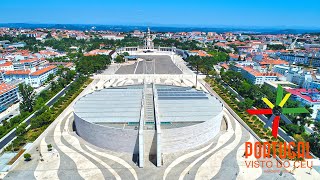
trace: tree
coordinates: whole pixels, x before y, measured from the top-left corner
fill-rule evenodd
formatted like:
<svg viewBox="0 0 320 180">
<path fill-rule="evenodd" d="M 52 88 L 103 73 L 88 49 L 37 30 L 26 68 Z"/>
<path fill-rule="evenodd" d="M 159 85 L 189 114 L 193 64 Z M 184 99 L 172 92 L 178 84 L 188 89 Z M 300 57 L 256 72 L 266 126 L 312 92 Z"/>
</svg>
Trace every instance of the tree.
<svg viewBox="0 0 320 180">
<path fill-rule="evenodd" d="M 286 47 L 285 46 L 281 44 L 277 44 L 273 45 L 268 44 L 267 47 L 268 49 L 275 50 L 283 50 L 284 49 L 285 51 Z"/>
<path fill-rule="evenodd" d="M 56 92 L 57 89 L 59 88 L 56 82 L 54 81 L 52 81 L 50 87 L 51 91 Z"/>
<path fill-rule="evenodd" d="M 34 90 L 30 85 L 22 84 L 19 85 L 19 90 L 20 94 L 22 97 L 22 101 L 20 105 L 20 109 L 23 111 L 32 112 L 33 110 L 35 97 Z"/>
<path fill-rule="evenodd" d="M 123 56 L 122 55 L 118 55 L 115 59 L 115 62 L 120 63 L 126 62 L 125 61 L 125 60 Z"/>
<path fill-rule="evenodd" d="M 243 97 L 249 97 L 251 93 L 250 92 L 252 89 L 251 84 L 247 83 L 249 82 L 244 81 L 240 86 L 238 92 L 241 94 L 243 94 Z"/>
<path fill-rule="evenodd" d="M 66 77 L 64 78 L 68 81 L 71 81 L 75 76 L 76 75 L 76 71 L 72 70 L 68 70 L 64 77 Z"/>
<path fill-rule="evenodd" d="M 111 64 L 111 58 L 110 56 L 102 55 L 98 55 L 94 56 L 84 56 L 78 59 L 80 60 L 76 61 L 76 70 L 81 74 L 88 75 L 97 72 L 97 71 L 106 69 L 107 65 Z"/>
<path fill-rule="evenodd" d="M 6 132 L 6 128 L 4 126 L 0 126 L 0 136 L 1 136 Z"/>
<path fill-rule="evenodd" d="M 320 132 L 320 121 L 314 121 L 314 127 L 315 125 L 314 130 L 314 131 L 319 132 Z"/>
<path fill-rule="evenodd" d="M 47 145 L 48 151 L 52 151 L 52 145 L 50 144 Z"/>
<path fill-rule="evenodd" d="M 240 102 L 238 106 L 240 110 L 245 111 L 243 110 L 250 109 L 253 105 L 253 100 L 249 98 L 246 98 L 245 101 L 241 102 Z"/>
<path fill-rule="evenodd" d="M 220 74 L 222 75 L 223 73 L 224 75 L 225 69 L 223 66 L 220 70 Z"/>
<path fill-rule="evenodd" d="M 39 128 L 40 128 L 44 126 L 48 125 L 53 121 L 52 110 L 50 110 L 48 106 L 44 106 L 37 112 L 41 112 L 42 113 L 37 113 L 37 115 L 36 117 L 31 119 L 31 123 L 30 124 L 32 129 Z M 63 98 L 62 96 L 61 98 Z"/>
<path fill-rule="evenodd" d="M 285 125 L 285 126 L 288 131 L 288 134 L 292 136 L 295 134 L 301 134 L 305 131 L 304 126 L 299 126 L 295 124 L 289 124 Z"/>
<path fill-rule="evenodd" d="M 209 73 L 209 75 L 216 76 L 217 74 L 218 73 L 214 70 L 210 70 Z"/>
<path fill-rule="evenodd" d="M 123 55 L 124 56 L 129 56 L 129 53 L 128 52 L 124 52 Z"/>
<path fill-rule="evenodd" d="M 29 153 L 25 153 L 24 155 L 25 161 L 30 161 L 31 159 L 31 155 Z"/>
<path fill-rule="evenodd" d="M 48 32 L 46 39 L 47 38 L 48 39 L 52 38 L 51 32 Z"/>
<path fill-rule="evenodd" d="M 307 140 L 310 144 L 311 151 L 317 156 L 319 157 L 320 155 L 320 134 L 318 132 L 314 132 L 316 133 L 311 134 Z"/>
<path fill-rule="evenodd" d="M 58 82 L 57 82 L 59 86 L 64 88 L 67 84 L 68 82 L 67 83 L 66 79 L 60 77 L 58 80 Z"/>
<path fill-rule="evenodd" d="M 24 134 L 25 132 L 26 134 L 26 127 L 27 127 L 26 123 L 24 123 L 20 124 L 16 129 L 16 132 L 17 136 L 20 136 Z"/>
<path fill-rule="evenodd" d="M 47 81 L 51 81 L 54 77 L 54 74 L 49 74 L 47 80 Z"/>
</svg>

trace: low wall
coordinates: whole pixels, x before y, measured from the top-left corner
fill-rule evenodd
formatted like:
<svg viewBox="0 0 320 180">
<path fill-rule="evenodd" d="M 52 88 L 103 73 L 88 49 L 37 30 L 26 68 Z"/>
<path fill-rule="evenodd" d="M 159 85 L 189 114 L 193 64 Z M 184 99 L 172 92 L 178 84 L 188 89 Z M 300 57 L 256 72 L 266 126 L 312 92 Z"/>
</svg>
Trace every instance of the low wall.
<svg viewBox="0 0 320 180">
<path fill-rule="evenodd" d="M 178 128 L 168 129 L 161 129 L 161 143 L 162 153 L 167 154 L 189 149 L 194 148 L 203 144 L 214 138 L 220 131 L 221 123 L 223 115 L 222 108 L 220 113 L 216 116 L 213 118 L 202 123 L 197 124 L 195 125 Z"/>
<path fill-rule="evenodd" d="M 125 129 L 121 129 L 104 126 L 91 123 L 86 121 L 79 117 L 74 113 L 76 131 L 79 136 L 88 142 L 96 146 L 114 151 L 120 152 L 124 152 L 134 154 L 138 154 L 139 150 L 138 137 L 138 130 Z"/>
</svg>

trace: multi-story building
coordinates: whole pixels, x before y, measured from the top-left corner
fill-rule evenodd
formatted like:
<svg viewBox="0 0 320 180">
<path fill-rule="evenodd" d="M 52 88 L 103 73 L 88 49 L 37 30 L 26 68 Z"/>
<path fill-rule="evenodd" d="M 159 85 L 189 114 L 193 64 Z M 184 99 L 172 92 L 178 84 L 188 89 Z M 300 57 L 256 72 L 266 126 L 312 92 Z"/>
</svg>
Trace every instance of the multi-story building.
<svg viewBox="0 0 320 180">
<path fill-rule="evenodd" d="M 6 110 L 9 107 L 16 102 L 20 101 L 19 100 L 18 88 L 17 86 L 9 85 L 5 83 L 1 83 L 0 86 L 0 112 L 2 112 Z"/>
<path fill-rule="evenodd" d="M 299 53 L 301 54 L 291 54 L 283 53 L 280 55 L 280 59 L 285 60 L 291 63 L 298 64 L 307 64 L 309 63 L 308 56 L 304 56 L 306 55 Z"/>
<path fill-rule="evenodd" d="M 318 79 L 313 79 L 310 81 L 305 82 L 305 83 L 304 87 L 308 89 L 320 89 L 320 80 Z"/>
<path fill-rule="evenodd" d="M 291 93 L 291 98 L 294 100 L 298 101 L 303 105 L 305 106 L 306 105 L 310 106 L 313 111 L 312 115 L 310 116 L 314 119 L 316 119 L 316 117 L 319 112 L 318 111 L 320 108 L 320 94 L 318 90 L 314 89 L 308 89 L 310 90 L 304 89 L 284 89 L 288 92 Z"/>
<path fill-rule="evenodd" d="M 263 82 L 270 81 L 276 81 L 278 78 L 276 74 L 277 73 L 262 73 L 258 71 L 253 69 L 252 67 L 248 66 L 241 68 L 241 73 L 243 77 L 253 84 L 257 84 L 260 85 L 265 83 Z"/>
<path fill-rule="evenodd" d="M 134 30 L 133 34 L 132 32 L 131 35 L 132 37 L 136 37 L 143 38 L 144 37 L 144 33 L 138 30 Z"/>
<path fill-rule="evenodd" d="M 20 60 L 19 63 L 23 64 L 24 68 L 26 69 L 30 69 L 36 67 L 42 66 L 46 64 L 47 63 L 49 63 L 43 59 L 35 58 L 32 59 Z"/>
<path fill-rule="evenodd" d="M 297 85 L 287 81 L 267 81 L 263 84 L 271 88 L 271 90 L 276 91 L 278 86 L 279 85 L 280 85 L 284 88 L 298 88 L 298 86 Z"/>
<path fill-rule="evenodd" d="M 18 48 L 22 48 L 26 46 L 26 43 L 24 42 L 18 42 L 16 43 L 8 44 L 4 44 L 3 47 L 6 48 L 13 47 Z"/>
<path fill-rule="evenodd" d="M 251 61 L 239 61 L 233 64 L 232 62 L 230 65 L 230 70 L 237 72 L 241 72 L 243 67 L 245 66 L 249 66 L 253 67 L 257 64 L 255 62 Z"/>
<path fill-rule="evenodd" d="M 290 67 L 287 65 L 275 65 L 273 68 L 273 72 L 278 73 L 284 75 L 286 75 L 289 71 Z"/>
<path fill-rule="evenodd" d="M 100 36 L 104 39 L 113 40 L 122 40 L 126 37 L 122 35 L 112 34 L 104 34 Z"/>
<path fill-rule="evenodd" d="M 27 70 L 18 70 L 6 71 L 4 74 L 4 81 L 6 82 L 10 82 L 14 80 L 22 80 L 27 84 L 31 85 L 32 87 L 37 88 L 41 86 L 46 80 L 50 74 L 55 74 L 57 70 L 56 66 L 51 65 L 49 66 L 35 71 Z"/>
<path fill-rule="evenodd" d="M 12 62 L 6 62 L 2 64 L 0 64 L 0 70 L 6 71 L 10 70 L 14 70 L 14 68 Z"/>
<path fill-rule="evenodd" d="M 36 71 L 30 74 L 30 85 L 33 87 L 39 87 L 47 80 L 49 75 L 51 74 L 55 74 L 57 70 L 56 66 L 51 65 L 51 66 L 46 67 Z"/>
</svg>

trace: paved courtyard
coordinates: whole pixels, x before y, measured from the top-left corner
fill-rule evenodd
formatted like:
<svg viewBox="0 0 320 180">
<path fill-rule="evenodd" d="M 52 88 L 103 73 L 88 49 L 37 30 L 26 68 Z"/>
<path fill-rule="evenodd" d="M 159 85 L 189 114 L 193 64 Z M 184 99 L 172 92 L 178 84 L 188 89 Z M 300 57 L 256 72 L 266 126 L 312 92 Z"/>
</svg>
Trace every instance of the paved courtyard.
<svg viewBox="0 0 320 180">
<path fill-rule="evenodd" d="M 171 59 L 171 57 L 167 55 L 137 55 L 140 59 L 140 60 L 129 65 L 122 65 L 116 72 L 116 74 L 182 74 L 182 71 L 175 65 Z"/>
</svg>

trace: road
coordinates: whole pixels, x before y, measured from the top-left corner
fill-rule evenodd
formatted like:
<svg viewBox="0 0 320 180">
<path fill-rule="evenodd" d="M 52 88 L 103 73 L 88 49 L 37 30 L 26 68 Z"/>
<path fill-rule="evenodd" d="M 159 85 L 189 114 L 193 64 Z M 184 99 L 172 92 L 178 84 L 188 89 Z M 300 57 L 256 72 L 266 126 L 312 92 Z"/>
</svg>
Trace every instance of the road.
<svg viewBox="0 0 320 180">
<path fill-rule="evenodd" d="M 4 147 L 16 137 L 16 128 L 12 129 L 7 135 L 0 139 L 0 149 L 4 148 Z M 60 97 L 64 95 L 66 91 L 74 81 L 73 81 L 68 85 L 45 104 L 48 106 L 52 106 Z M 29 125 L 32 118 L 34 117 L 37 111 L 32 114 L 26 119 L 23 121 L 28 125 Z"/>
</svg>

